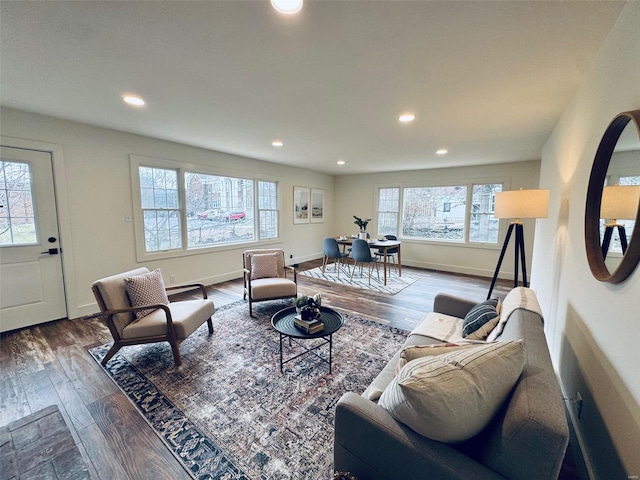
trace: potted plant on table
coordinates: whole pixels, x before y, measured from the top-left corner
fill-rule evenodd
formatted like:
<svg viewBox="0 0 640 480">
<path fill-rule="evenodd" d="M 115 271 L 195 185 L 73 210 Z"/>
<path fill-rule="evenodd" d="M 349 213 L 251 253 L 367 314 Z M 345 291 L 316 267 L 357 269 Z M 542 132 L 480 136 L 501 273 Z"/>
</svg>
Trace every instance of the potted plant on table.
<svg viewBox="0 0 640 480">
<path fill-rule="evenodd" d="M 368 219 L 364 219 L 364 220 L 354 215 L 353 218 L 355 219 L 354 223 L 358 226 L 360 230 L 359 234 L 359 238 L 365 240 L 367 239 L 367 235 L 366 230 L 368 224 L 371 220 L 370 218 Z"/>
</svg>

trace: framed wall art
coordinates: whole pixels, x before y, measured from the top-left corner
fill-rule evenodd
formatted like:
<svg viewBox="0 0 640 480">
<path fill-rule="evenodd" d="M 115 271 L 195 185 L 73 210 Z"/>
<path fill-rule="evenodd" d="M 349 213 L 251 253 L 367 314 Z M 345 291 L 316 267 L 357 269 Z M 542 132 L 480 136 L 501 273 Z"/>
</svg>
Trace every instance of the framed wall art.
<svg viewBox="0 0 640 480">
<path fill-rule="evenodd" d="M 309 211 L 310 189 L 307 187 L 300 187 L 294 186 L 293 201 L 293 224 L 300 224 L 309 223 L 310 219 Z"/>
<path fill-rule="evenodd" d="M 310 202 L 311 206 L 311 217 L 310 219 L 311 223 L 320 223 L 324 222 L 324 190 L 312 188 L 311 191 L 311 198 Z"/>
</svg>

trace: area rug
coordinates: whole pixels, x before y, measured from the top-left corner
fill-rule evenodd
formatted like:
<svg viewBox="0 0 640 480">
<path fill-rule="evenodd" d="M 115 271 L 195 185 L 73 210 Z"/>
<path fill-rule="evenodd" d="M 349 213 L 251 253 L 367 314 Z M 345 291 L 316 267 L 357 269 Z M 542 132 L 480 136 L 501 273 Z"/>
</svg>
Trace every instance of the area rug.
<svg viewBox="0 0 640 480">
<path fill-rule="evenodd" d="M 332 374 L 328 374 L 328 365 L 313 355 L 306 355 L 285 364 L 284 374 L 279 371 L 279 336 L 271 327 L 270 318 L 277 311 L 291 304 L 285 301 L 267 302 L 254 305 L 255 318 L 248 317 L 248 303 L 240 301 L 218 308 L 214 316 L 214 334 L 210 337 L 204 324 L 180 346 L 183 359 L 182 367 L 175 368 L 170 348 L 166 343 L 125 347 L 111 359 L 105 370 L 136 407 L 194 478 L 203 479 L 328 479 L 332 476 L 334 414 L 337 401 L 347 391 L 362 392 L 404 342 L 407 333 L 360 317 L 351 312 L 343 312 L 345 325 L 333 335 L 333 359 Z M 88 350 L 96 361 L 100 361 L 111 345 L 107 344 Z M 298 354 L 300 349 L 285 342 L 285 359 Z M 326 356 L 327 346 L 315 351 Z"/>
<path fill-rule="evenodd" d="M 418 280 L 418 278 L 404 273 L 399 278 L 394 269 L 387 277 L 387 285 L 384 285 L 384 279 L 382 269 L 380 267 L 380 279 L 379 281 L 375 269 L 372 272 L 370 285 L 369 286 L 368 270 L 365 266 L 360 274 L 360 268 L 358 268 L 351 279 L 345 267 L 340 272 L 339 276 L 332 263 L 326 267 L 324 274 L 321 266 L 308 270 L 298 272 L 298 274 L 355 288 L 366 290 L 371 290 L 392 295 L 396 294 L 405 288 Z"/>
</svg>

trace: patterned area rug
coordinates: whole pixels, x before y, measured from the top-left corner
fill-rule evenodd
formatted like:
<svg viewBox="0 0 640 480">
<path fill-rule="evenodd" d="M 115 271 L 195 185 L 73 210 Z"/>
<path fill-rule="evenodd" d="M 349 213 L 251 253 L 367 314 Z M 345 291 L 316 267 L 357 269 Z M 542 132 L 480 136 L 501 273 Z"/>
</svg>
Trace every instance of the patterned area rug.
<svg viewBox="0 0 640 480">
<path fill-rule="evenodd" d="M 206 323 L 180 346 L 184 364 L 176 370 L 169 345 L 165 343 L 125 347 L 109 362 L 105 370 L 128 397 L 185 467 L 198 479 L 328 479 L 332 476 L 334 410 L 338 399 L 347 391 L 362 392 L 404 342 L 408 333 L 344 312 L 345 324 L 333 337 L 333 374 L 328 374 L 328 365 L 310 354 L 286 363 L 282 375 L 279 366 L 279 337 L 270 324 L 271 315 L 291 304 L 285 301 L 267 302 L 254 305 L 255 318 L 248 317 L 248 303 L 240 301 L 218 308 L 214 316 L 214 334 L 209 338 Z M 101 360 L 110 346 L 106 344 L 89 350 L 96 361 Z M 296 355 L 300 349 L 285 342 L 285 359 Z M 325 356 L 328 346 L 315 351 Z"/>
<path fill-rule="evenodd" d="M 351 280 L 346 268 L 347 267 L 343 267 L 339 276 L 333 264 L 330 264 L 326 267 L 324 275 L 320 266 L 306 271 L 299 271 L 298 274 L 343 285 L 365 290 L 372 290 L 393 295 L 415 282 L 418 278 L 404 272 L 400 278 L 393 267 L 391 267 L 391 274 L 387 278 L 387 285 L 384 285 L 384 281 L 382 265 L 380 267 L 380 279 L 379 281 L 374 267 L 371 277 L 371 285 L 369 285 L 368 270 L 365 266 L 360 274 L 360 267 L 357 268 Z"/>
</svg>

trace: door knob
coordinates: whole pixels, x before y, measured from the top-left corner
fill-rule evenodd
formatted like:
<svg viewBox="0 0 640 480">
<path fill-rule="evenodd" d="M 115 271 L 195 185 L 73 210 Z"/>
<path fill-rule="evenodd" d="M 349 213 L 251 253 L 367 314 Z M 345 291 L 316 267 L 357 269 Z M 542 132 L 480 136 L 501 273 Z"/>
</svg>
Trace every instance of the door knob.
<svg viewBox="0 0 640 480">
<path fill-rule="evenodd" d="M 57 255 L 59 252 L 58 248 L 51 248 L 46 251 L 42 252 L 40 253 L 42 254 Z"/>
</svg>

